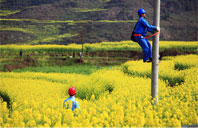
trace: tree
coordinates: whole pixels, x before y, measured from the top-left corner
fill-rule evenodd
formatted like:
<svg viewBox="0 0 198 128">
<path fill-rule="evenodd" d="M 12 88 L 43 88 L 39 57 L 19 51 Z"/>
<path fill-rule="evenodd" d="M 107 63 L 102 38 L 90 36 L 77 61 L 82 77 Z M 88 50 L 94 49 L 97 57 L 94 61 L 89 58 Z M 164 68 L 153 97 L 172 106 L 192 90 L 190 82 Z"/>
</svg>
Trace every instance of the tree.
<svg viewBox="0 0 198 128">
<path fill-rule="evenodd" d="M 80 54 L 80 62 L 83 62 L 84 49 L 84 45 L 85 41 L 89 39 L 91 35 L 91 31 L 92 23 L 88 23 L 86 24 L 82 24 L 79 26 L 77 32 L 76 30 L 76 34 L 79 36 L 77 36 L 78 42 L 80 42 L 82 44 L 82 48 Z"/>
</svg>

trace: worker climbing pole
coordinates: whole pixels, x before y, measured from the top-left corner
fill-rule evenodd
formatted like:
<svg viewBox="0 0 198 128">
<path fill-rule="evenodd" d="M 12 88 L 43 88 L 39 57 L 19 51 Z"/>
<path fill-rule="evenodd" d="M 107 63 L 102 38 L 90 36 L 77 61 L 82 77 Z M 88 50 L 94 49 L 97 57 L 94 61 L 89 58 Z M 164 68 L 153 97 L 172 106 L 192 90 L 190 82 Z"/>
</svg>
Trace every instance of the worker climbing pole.
<svg viewBox="0 0 198 128">
<path fill-rule="evenodd" d="M 148 24 L 148 23 L 145 18 L 146 18 L 146 11 L 142 8 L 138 10 L 138 14 L 139 18 L 133 30 L 131 35 L 131 39 L 133 42 L 137 42 L 141 47 L 143 52 L 143 62 L 149 63 L 152 62 L 152 73 L 151 90 L 151 94 L 153 101 L 154 99 L 154 104 L 157 104 L 158 100 L 158 72 L 159 54 L 159 42 L 160 24 L 160 0 L 153 0 L 154 4 L 154 25 L 152 25 Z M 153 47 L 152 49 L 150 43 L 147 38 L 151 37 L 155 37 L 153 39 Z M 154 33 L 154 34 L 150 36 L 146 36 L 146 32 L 148 31 Z"/>
<path fill-rule="evenodd" d="M 157 105 L 158 99 L 158 70 L 159 64 L 158 66 L 159 62 L 159 34 L 155 36 L 154 36 L 153 40 L 152 57 L 153 57 L 152 60 L 152 73 L 151 90 L 151 94 L 153 101 L 154 99 L 154 104 Z M 153 21 L 154 26 L 157 26 L 155 27 L 160 28 L 160 0 L 153 0 L 154 4 L 154 17 Z"/>
</svg>

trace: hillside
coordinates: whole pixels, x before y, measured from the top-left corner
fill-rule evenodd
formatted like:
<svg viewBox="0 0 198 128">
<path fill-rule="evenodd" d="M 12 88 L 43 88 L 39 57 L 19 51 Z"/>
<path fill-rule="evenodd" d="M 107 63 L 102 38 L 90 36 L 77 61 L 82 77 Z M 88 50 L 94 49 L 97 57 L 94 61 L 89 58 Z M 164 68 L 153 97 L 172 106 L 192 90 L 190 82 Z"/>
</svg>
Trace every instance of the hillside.
<svg viewBox="0 0 198 128">
<path fill-rule="evenodd" d="M 1 20 L 0 33 L 0 44 L 66 44 L 74 42 L 80 43 L 82 39 L 85 42 L 90 42 L 113 41 L 129 40 L 131 32 L 138 18 L 137 11 L 140 8 L 144 8 L 147 12 L 147 19 L 151 25 L 153 22 L 153 0 L 147 0 L 147 3 L 143 0 L 135 1 L 137 0 L 27 0 L 1 0 L 0 3 L 1 10 L 0 11 Z M 160 40 L 178 40 L 189 41 L 191 40 L 196 41 L 198 40 L 197 33 L 198 29 L 197 12 L 197 0 L 182 0 L 178 1 L 172 0 L 163 0 L 161 3 L 161 31 Z M 80 38 L 80 33 L 83 38 Z"/>
</svg>

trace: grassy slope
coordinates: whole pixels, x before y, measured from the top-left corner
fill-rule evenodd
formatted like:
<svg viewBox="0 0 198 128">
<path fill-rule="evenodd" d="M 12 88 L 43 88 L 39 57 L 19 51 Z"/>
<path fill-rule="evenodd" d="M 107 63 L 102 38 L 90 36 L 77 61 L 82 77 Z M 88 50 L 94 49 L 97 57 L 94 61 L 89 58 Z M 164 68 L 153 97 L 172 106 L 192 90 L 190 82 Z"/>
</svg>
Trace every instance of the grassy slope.
<svg viewBox="0 0 198 128">
<path fill-rule="evenodd" d="M 50 43 L 57 44 L 59 43 L 64 44 L 62 43 L 67 44 L 70 37 L 76 36 L 70 28 L 78 23 L 87 23 L 87 20 L 82 20 L 89 17 L 89 13 L 94 13 L 99 11 L 103 11 L 106 10 L 102 8 L 98 8 L 102 6 L 103 2 L 97 3 L 99 2 L 87 2 L 77 1 L 77 7 L 79 8 L 73 7 L 67 9 L 68 6 L 70 6 L 70 2 L 64 1 L 59 1 L 61 2 L 56 2 L 52 5 L 53 4 L 40 4 L 33 6 L 25 6 L 21 9 L 16 11 L 9 10 L 9 7 L 7 4 L 8 8 L 7 10 L 1 10 L 0 12 L 0 16 L 2 16 L 0 24 L 1 24 L 0 30 L 2 35 L 4 35 L 0 38 L 2 39 L 0 43 L 5 44 L 9 42 L 13 42 L 13 44 L 17 43 L 18 44 L 23 44 L 24 42 L 28 44 L 40 44 Z M 11 33 L 17 32 L 17 31 L 25 33 L 31 34 L 31 36 L 29 36 L 29 40 L 25 40 L 25 37 L 20 37 L 24 39 L 24 41 L 20 41 L 18 36 L 20 35 L 16 34 L 10 38 L 8 35 L 14 35 Z M 90 8 L 88 8 L 80 7 L 82 6 L 86 6 Z M 20 3 L 16 3 L 16 5 L 20 5 Z M 28 5 L 28 2 L 25 4 Z M 65 20 L 65 19 L 69 19 L 70 20 Z M 73 21 L 73 20 L 77 20 L 78 21 Z M 47 20 L 43 19 L 47 18 Z M 11 8 L 14 9 L 15 7 Z M 69 5 L 64 5 L 67 4 Z M 43 16 L 46 15 L 48 16 Z M 40 18 L 37 17 L 39 16 Z"/>
<path fill-rule="evenodd" d="M 91 38 L 83 39 L 87 42 L 113 41 L 129 40 L 131 32 L 131 28 L 133 28 L 135 20 L 130 20 L 136 18 L 137 18 L 136 11 L 140 6 L 144 6 L 149 14 L 147 16 L 149 23 L 152 23 L 152 7 L 150 3 L 141 1 L 137 2 L 133 1 L 118 1 L 103 0 L 94 1 L 90 2 L 85 0 L 83 1 L 80 0 L 75 2 L 69 1 L 60 0 L 59 2 L 53 2 L 43 1 L 35 5 L 30 2 L 24 2 L 24 7 L 16 8 L 18 7 L 13 7 L 10 9 L 18 9 L 16 10 L 9 10 L 9 8 L 0 11 L 1 20 L 0 25 L 1 25 L 0 30 L 1 40 L 0 44 L 5 44 L 9 43 L 16 44 L 21 44 L 25 43 L 30 44 L 66 44 L 74 42 L 79 42 L 78 37 L 73 34 L 78 30 L 79 26 L 83 24 L 87 24 L 92 30 Z M 173 13 L 168 12 L 170 11 L 172 12 L 171 8 L 178 7 L 182 6 L 177 2 L 171 1 L 170 0 L 166 2 L 162 2 L 162 27 L 161 40 L 193 40 L 197 39 L 194 19 L 197 19 L 194 17 L 191 18 L 190 14 L 196 15 L 195 8 L 184 10 L 186 9 L 182 5 L 183 11 L 180 13 L 177 12 L 178 10 Z M 15 32 L 22 32 L 26 34 L 18 34 Z M 185 24 L 190 21 L 192 23 L 189 25 Z M 176 24 L 169 21 L 174 21 L 179 24 Z M 192 6 L 193 1 L 188 5 Z M 15 5 L 19 6 L 20 2 Z M 180 17 L 184 17 L 182 21 Z M 50 30 L 47 26 L 51 26 Z"/>
<path fill-rule="evenodd" d="M 17 69 L 13 71 L 16 72 L 37 72 L 52 73 L 50 72 L 57 73 L 69 73 L 84 74 L 88 75 L 100 69 L 104 68 L 105 67 L 101 67 L 90 65 L 86 65 L 82 64 L 84 65 L 76 65 L 64 66 L 60 67 L 60 66 L 39 67 L 29 67 L 22 69 Z"/>
</svg>

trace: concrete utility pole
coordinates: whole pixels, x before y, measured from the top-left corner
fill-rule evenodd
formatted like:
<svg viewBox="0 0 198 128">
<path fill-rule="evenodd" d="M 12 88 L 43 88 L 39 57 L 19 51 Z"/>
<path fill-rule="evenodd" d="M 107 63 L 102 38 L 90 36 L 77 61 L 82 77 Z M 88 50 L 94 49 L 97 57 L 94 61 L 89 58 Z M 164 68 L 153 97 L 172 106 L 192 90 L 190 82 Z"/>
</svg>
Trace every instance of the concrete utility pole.
<svg viewBox="0 0 198 128">
<path fill-rule="evenodd" d="M 153 100 L 155 97 L 155 101 L 154 104 L 157 105 L 158 99 L 158 70 L 159 64 L 158 66 L 159 60 L 159 34 L 155 36 L 154 35 L 153 42 L 152 55 L 153 59 L 152 66 L 152 74 L 151 89 L 151 94 Z M 153 0 L 154 4 L 154 18 L 153 20 L 154 24 L 156 27 L 160 27 L 160 0 Z"/>
</svg>

